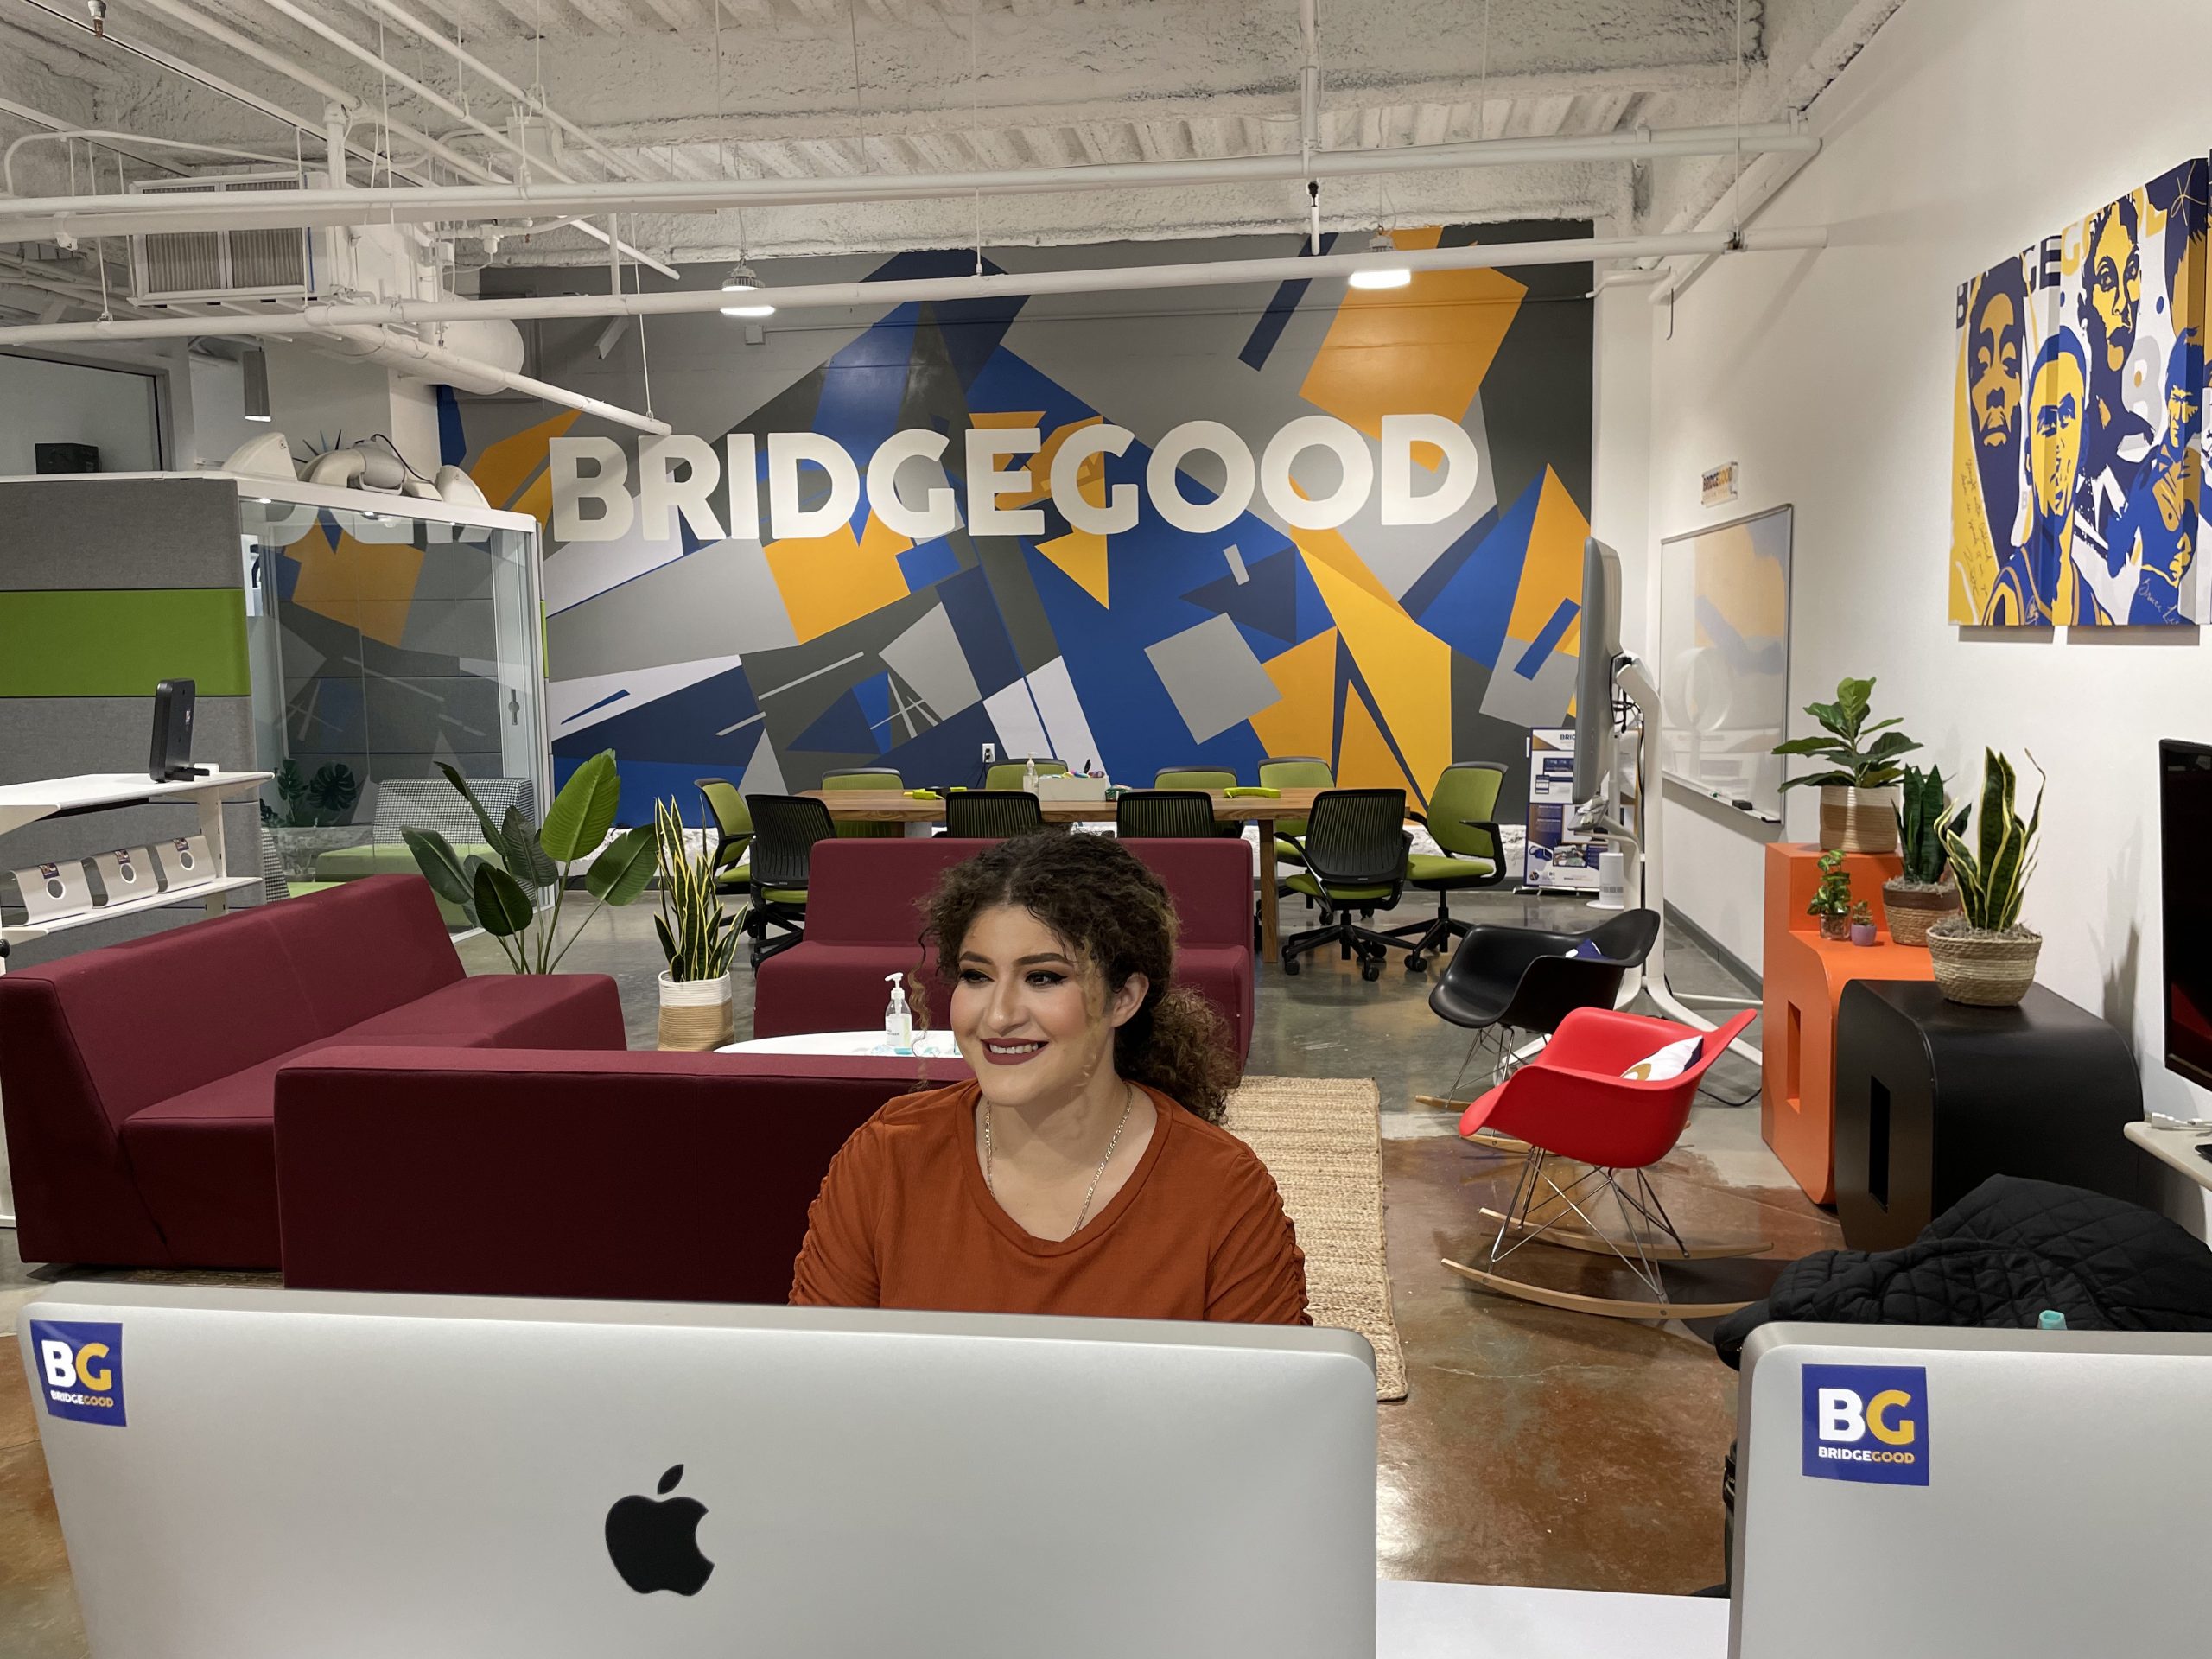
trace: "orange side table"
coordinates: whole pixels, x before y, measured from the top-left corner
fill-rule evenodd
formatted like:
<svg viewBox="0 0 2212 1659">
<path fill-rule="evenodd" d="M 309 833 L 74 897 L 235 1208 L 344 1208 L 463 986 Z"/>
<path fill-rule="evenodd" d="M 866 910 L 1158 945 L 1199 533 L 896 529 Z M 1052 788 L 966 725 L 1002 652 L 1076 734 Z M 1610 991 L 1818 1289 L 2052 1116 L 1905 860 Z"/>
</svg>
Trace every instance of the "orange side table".
<svg viewBox="0 0 2212 1659">
<path fill-rule="evenodd" d="M 1764 894 L 1762 1136 L 1809 1198 L 1823 1205 L 1834 1199 L 1834 1133 L 1836 1017 L 1844 987 L 1853 980 L 1933 980 L 1931 960 L 1926 949 L 1895 944 L 1888 933 L 1881 884 L 1901 873 L 1901 860 L 1894 855 L 1847 855 L 1843 867 L 1852 877 L 1853 898 L 1870 902 L 1879 939 L 1872 947 L 1822 939 L 1807 907 L 1820 883 L 1820 848 L 1815 844 L 1775 842 L 1767 846 Z"/>
</svg>

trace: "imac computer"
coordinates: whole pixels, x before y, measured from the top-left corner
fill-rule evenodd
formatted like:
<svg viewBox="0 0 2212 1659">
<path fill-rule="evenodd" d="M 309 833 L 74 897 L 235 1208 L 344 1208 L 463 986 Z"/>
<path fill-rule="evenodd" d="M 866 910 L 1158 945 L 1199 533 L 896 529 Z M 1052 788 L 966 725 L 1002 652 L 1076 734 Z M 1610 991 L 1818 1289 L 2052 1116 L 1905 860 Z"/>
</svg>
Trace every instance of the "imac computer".
<svg viewBox="0 0 2212 1659">
<path fill-rule="evenodd" d="M 2162 950 L 2164 983 L 2164 1059 L 2168 1069 L 2201 1087 L 2212 1089 L 2212 880 L 2208 880 L 2203 853 L 2212 843 L 2212 746 L 2168 739 L 2159 745 L 2162 865 Z"/>
</svg>

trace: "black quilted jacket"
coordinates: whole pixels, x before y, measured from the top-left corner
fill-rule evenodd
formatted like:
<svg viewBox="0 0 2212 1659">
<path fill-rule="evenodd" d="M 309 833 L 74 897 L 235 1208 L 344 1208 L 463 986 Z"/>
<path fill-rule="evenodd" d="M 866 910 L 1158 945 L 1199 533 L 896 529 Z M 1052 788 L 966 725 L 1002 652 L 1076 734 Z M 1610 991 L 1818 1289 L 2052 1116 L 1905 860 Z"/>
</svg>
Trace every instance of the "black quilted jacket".
<svg viewBox="0 0 2212 1659">
<path fill-rule="evenodd" d="M 1723 1321 L 1714 1338 L 1719 1357 L 1734 1367 L 1752 1330 L 1768 1321 L 1974 1327 L 2031 1327 L 2046 1307 L 2064 1313 L 2069 1329 L 2212 1332 L 2212 1251 L 2171 1220 L 2140 1206 L 2066 1185 L 2001 1176 L 1990 1179 L 1934 1221 L 1911 1245 L 1890 1252 L 1825 1251 L 1785 1267 L 1769 1297 Z"/>
</svg>

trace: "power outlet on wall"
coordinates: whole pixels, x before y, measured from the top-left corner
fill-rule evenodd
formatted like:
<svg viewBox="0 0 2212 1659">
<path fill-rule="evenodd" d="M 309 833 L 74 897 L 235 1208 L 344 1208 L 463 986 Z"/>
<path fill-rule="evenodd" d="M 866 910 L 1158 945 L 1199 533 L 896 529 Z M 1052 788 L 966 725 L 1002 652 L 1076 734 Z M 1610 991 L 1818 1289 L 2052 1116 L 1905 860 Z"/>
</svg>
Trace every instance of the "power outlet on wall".
<svg viewBox="0 0 2212 1659">
<path fill-rule="evenodd" d="M 981 745 L 982 763 L 988 764 L 995 762 L 996 756 L 995 744 L 989 742 L 985 742 Z"/>
</svg>

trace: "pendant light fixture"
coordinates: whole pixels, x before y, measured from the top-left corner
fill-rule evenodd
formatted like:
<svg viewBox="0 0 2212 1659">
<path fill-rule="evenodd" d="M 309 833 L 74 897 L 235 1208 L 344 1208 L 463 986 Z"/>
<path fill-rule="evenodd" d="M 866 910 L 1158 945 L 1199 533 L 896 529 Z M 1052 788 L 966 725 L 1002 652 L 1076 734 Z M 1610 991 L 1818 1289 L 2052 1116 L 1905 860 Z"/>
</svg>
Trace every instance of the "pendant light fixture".
<svg viewBox="0 0 2212 1659">
<path fill-rule="evenodd" d="M 733 266 L 721 287 L 725 295 L 733 296 L 733 302 L 720 307 L 721 315 L 737 318 L 760 318 L 772 315 L 776 308 L 773 304 L 746 297 L 760 293 L 762 286 L 753 269 L 747 264 L 740 263 Z"/>
<path fill-rule="evenodd" d="M 1411 270 L 1402 265 L 1357 270 L 1347 278 L 1350 287 L 1369 290 L 1391 289 L 1408 286 L 1412 278 Z M 1389 254 L 1397 251 L 1389 237 L 1379 228 L 1368 245 L 1367 251 L 1371 254 Z"/>
</svg>

